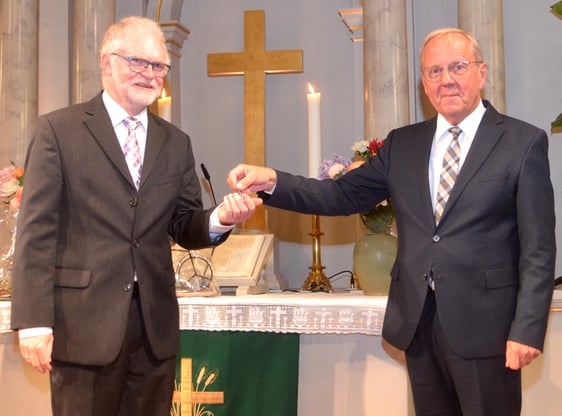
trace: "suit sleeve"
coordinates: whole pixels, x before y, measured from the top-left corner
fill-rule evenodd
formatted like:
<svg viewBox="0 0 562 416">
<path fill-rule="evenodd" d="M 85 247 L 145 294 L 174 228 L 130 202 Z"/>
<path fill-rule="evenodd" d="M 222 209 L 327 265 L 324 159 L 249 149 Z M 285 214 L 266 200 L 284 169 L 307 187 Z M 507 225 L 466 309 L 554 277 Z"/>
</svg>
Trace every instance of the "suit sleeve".
<svg viewBox="0 0 562 416">
<path fill-rule="evenodd" d="M 514 320 L 510 329 L 509 339 L 543 350 L 546 330 L 554 284 L 554 269 L 556 250 L 554 201 L 553 190 L 550 178 L 547 135 L 543 130 L 537 130 L 523 161 L 516 200 L 517 208 L 517 218 L 520 246 L 519 279 L 519 290 Z"/>
<path fill-rule="evenodd" d="M 57 232 L 59 224 L 59 209 L 62 185 L 62 175 L 60 157 L 54 132 L 46 119 L 42 118 L 28 148 L 25 165 L 25 183 L 20 211 L 18 215 L 17 233 L 12 282 L 12 328 L 16 329 L 28 327 L 52 327 L 54 320 L 54 303 L 53 286 L 55 267 Z"/>
</svg>

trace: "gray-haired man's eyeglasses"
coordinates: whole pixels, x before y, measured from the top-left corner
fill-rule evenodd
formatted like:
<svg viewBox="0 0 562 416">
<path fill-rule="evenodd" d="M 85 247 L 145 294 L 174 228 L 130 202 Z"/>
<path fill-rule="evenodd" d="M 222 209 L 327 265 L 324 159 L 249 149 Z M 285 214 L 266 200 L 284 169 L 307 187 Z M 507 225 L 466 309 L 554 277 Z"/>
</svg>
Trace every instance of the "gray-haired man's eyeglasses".
<svg viewBox="0 0 562 416">
<path fill-rule="evenodd" d="M 169 72 L 171 68 L 170 65 L 164 63 L 152 62 L 139 58 L 121 55 L 117 53 L 113 53 L 111 54 L 128 61 L 130 70 L 137 73 L 141 73 L 147 70 L 148 66 L 151 66 L 154 76 L 159 77 L 166 77 Z"/>
<path fill-rule="evenodd" d="M 476 63 L 480 64 L 484 61 L 457 61 L 449 64 L 447 67 L 448 72 L 458 76 L 460 76 L 466 73 L 470 64 Z M 433 66 L 435 67 L 422 68 L 422 73 L 430 80 L 436 80 L 442 76 L 444 69 L 442 66 Z"/>
</svg>

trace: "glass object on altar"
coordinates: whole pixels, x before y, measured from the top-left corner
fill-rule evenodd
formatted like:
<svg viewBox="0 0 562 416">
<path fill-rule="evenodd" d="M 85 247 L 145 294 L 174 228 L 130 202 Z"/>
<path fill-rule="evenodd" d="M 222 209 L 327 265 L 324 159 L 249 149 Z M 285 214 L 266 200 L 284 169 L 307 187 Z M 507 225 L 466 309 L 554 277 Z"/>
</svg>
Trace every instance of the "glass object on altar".
<svg viewBox="0 0 562 416">
<path fill-rule="evenodd" d="M 175 285 L 177 297 L 187 297 L 198 296 L 207 297 L 220 295 L 220 288 L 213 279 L 213 268 L 209 259 L 195 251 L 187 250 L 181 248 L 177 247 L 172 249 L 172 253 L 175 271 Z"/>
</svg>

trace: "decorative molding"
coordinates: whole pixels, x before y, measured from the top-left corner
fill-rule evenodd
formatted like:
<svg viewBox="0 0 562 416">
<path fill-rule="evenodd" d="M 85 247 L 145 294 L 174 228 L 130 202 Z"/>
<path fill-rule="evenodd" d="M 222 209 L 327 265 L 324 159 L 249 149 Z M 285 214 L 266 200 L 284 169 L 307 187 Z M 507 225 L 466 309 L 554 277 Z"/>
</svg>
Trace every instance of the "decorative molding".
<svg viewBox="0 0 562 416">
<path fill-rule="evenodd" d="M 160 22 L 159 25 L 165 36 L 166 42 L 167 47 L 170 54 L 177 57 L 181 57 L 181 51 L 183 47 L 185 41 L 189 35 L 190 31 L 178 21 L 172 22 Z"/>
<path fill-rule="evenodd" d="M 363 42 L 363 8 L 351 8 L 349 9 L 343 9 L 338 11 L 339 15 L 341 16 L 342 20 L 348 29 L 351 33 L 351 38 L 352 42 Z"/>
</svg>

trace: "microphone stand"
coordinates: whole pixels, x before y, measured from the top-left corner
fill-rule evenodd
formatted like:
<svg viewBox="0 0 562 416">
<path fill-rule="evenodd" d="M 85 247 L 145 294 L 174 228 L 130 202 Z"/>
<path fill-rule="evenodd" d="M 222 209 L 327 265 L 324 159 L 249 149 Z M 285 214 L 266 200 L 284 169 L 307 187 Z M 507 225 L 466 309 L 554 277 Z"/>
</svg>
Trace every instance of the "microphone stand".
<svg viewBox="0 0 562 416">
<path fill-rule="evenodd" d="M 213 188 L 211 181 L 211 178 L 208 171 L 203 163 L 201 163 L 201 169 L 209 187 L 213 205 L 215 207 L 217 206 L 217 202 Z M 209 257 L 209 262 L 210 262 L 213 256 L 215 250 L 215 246 L 213 246 L 212 248 L 211 246 L 211 251 Z"/>
</svg>

